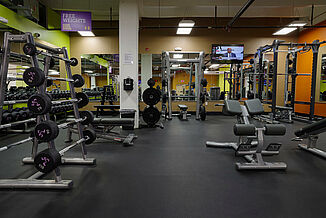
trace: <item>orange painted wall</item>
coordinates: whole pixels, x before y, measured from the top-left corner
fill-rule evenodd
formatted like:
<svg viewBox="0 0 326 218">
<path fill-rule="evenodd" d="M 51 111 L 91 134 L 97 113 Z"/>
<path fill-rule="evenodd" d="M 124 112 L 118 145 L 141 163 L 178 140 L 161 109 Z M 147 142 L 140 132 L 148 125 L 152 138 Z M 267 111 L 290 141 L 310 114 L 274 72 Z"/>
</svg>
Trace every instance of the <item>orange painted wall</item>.
<svg viewBox="0 0 326 218">
<path fill-rule="evenodd" d="M 298 76 L 296 83 L 296 101 L 305 101 L 309 102 L 310 100 L 311 76 Z M 302 43 L 306 42 L 310 43 L 317 39 L 321 41 L 326 40 L 326 28 L 318 28 L 314 29 L 308 29 L 300 32 L 298 39 L 298 43 Z M 312 69 L 312 51 L 304 54 L 298 54 L 297 73 L 311 73 Z M 315 103 L 315 115 L 322 116 L 326 116 L 326 103 Z M 303 105 L 295 104 L 295 112 L 309 114 L 309 105 Z M 317 25 L 326 25 L 326 21 L 325 21 Z"/>
<path fill-rule="evenodd" d="M 177 83 L 179 85 L 188 85 L 190 77 L 189 78 L 189 73 L 187 73 L 183 71 L 178 71 L 171 79 L 172 85 L 172 89 L 176 90 Z M 211 87 L 218 87 L 219 85 L 219 76 L 217 75 L 205 75 L 204 77 L 206 78 L 208 83 L 207 88 L 206 86 L 208 93 Z M 192 82 L 195 82 L 195 78 L 193 75 L 192 80 Z M 181 82 L 182 81 L 184 82 Z"/>
</svg>

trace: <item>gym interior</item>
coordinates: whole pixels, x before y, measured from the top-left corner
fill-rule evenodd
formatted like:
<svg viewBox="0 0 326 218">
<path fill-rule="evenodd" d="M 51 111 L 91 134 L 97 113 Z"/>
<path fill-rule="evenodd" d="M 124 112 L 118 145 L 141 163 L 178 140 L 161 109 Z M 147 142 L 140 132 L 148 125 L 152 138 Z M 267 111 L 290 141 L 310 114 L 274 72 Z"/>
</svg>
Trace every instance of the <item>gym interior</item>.
<svg viewBox="0 0 326 218">
<path fill-rule="evenodd" d="M 326 166 L 326 0 L 276 0 L 272 1 L 238 0 L 169 1 L 165 0 L 74 0 L 64 1 L 36 0 L 0 0 L 0 217 L 115 217 L 204 217 L 272 217 L 324 217 Z"/>
</svg>

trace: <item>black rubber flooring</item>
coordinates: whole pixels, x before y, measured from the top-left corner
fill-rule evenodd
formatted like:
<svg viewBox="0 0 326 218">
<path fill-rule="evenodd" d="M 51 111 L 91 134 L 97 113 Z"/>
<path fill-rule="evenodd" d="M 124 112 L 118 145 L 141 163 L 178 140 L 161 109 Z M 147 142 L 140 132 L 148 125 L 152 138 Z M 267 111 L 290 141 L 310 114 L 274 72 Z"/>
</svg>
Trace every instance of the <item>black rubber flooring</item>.
<svg viewBox="0 0 326 218">
<path fill-rule="evenodd" d="M 235 157 L 233 150 L 205 148 L 205 140 L 226 141 L 236 141 L 232 128 L 236 121 L 234 117 L 218 116 L 208 116 L 205 122 L 194 120 L 194 116 L 188 121 L 181 121 L 176 118 L 164 123 L 166 129 L 140 129 L 135 131 L 139 137 L 133 147 L 124 147 L 118 144 L 100 140 L 88 148 L 89 156 L 97 159 L 97 167 L 81 166 L 61 166 L 62 178 L 74 180 L 74 189 L 65 191 L 43 190 L 0 190 L 0 218 L 31 217 L 35 218 L 70 217 L 86 218 L 95 217 L 129 218 L 134 217 L 146 218 L 169 217 L 187 218 L 194 217 L 206 218 L 211 217 L 247 217 L 272 218 L 279 217 L 314 218 L 325 217 L 326 179 L 326 160 L 298 149 L 295 142 L 290 142 L 293 136 L 293 130 L 306 124 L 297 123 L 287 126 L 287 134 L 283 137 L 272 137 L 266 138 L 267 142 L 283 142 L 280 155 L 266 158 L 266 160 L 285 161 L 288 165 L 288 169 L 284 172 L 257 171 L 253 172 L 239 172 L 235 170 L 234 163 L 243 159 Z M 21 165 L 21 159 L 30 153 L 31 143 L 0 153 L 0 178 L 25 178 L 34 171 L 33 166 Z M 1 138 L 1 146 L 24 137 L 13 135 Z M 66 154 L 73 156 L 79 156 L 79 147 Z M 325 134 L 321 134 L 319 144 L 325 145 L 326 138 Z M 63 145 L 64 131 L 57 140 L 57 144 Z"/>
</svg>

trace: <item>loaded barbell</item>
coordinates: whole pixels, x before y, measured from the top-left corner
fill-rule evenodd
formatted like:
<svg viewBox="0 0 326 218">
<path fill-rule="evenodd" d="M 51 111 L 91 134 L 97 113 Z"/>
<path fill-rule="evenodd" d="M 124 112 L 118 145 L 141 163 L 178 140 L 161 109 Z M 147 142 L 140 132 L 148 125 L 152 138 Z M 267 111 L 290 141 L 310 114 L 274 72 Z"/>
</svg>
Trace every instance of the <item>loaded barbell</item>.
<svg viewBox="0 0 326 218">
<path fill-rule="evenodd" d="M 74 119 L 68 122 L 57 125 L 54 121 L 49 120 L 41 122 L 35 126 L 34 132 L 34 136 L 41 142 L 48 142 L 53 140 L 57 137 L 59 133 L 59 129 L 63 129 L 68 127 L 73 124 L 78 123 L 80 123 L 84 125 L 87 125 L 93 122 L 94 118 L 94 115 L 89 111 L 81 111 L 80 114 L 80 118 L 78 119 Z M 86 145 L 88 142 L 87 140 Z"/>
<path fill-rule="evenodd" d="M 75 58 L 73 58 L 69 59 L 65 58 L 55 55 L 51 54 L 46 52 L 38 51 L 36 47 L 33 43 L 26 43 L 23 47 L 23 52 L 27 55 L 28 55 L 32 56 L 36 54 L 40 54 L 54 58 L 59 59 L 64 61 L 72 66 L 77 66 L 78 64 L 78 60 Z M 51 67 L 51 62 L 50 65 Z"/>
<path fill-rule="evenodd" d="M 38 115 L 46 114 L 46 113 L 50 112 L 52 105 L 59 104 L 65 102 L 77 102 L 78 106 L 78 108 L 81 108 L 85 106 L 89 103 L 89 99 L 87 95 L 84 93 L 76 93 L 76 98 L 74 99 L 70 99 L 59 101 L 51 101 L 51 98 L 46 94 L 36 94 L 30 97 L 27 103 L 29 110 Z"/>
<path fill-rule="evenodd" d="M 26 84 L 30 86 L 36 86 L 36 87 L 40 86 L 44 83 L 45 79 L 50 80 L 64 81 L 71 82 L 73 83 L 75 87 L 82 87 L 85 83 L 84 78 L 79 74 L 74 74 L 72 77 L 72 79 L 66 78 L 49 77 L 45 77 L 45 75 L 43 71 L 39 68 L 35 67 L 31 67 L 27 69 L 26 69 L 23 74 L 23 79 Z M 47 82 L 47 86 L 51 86 L 52 84 L 51 82 Z"/>
<path fill-rule="evenodd" d="M 96 140 L 96 134 L 94 130 L 90 129 L 85 129 L 83 132 L 84 137 L 78 140 L 74 143 L 66 147 L 59 151 L 58 151 L 54 148 L 49 148 L 42 151 L 37 154 L 34 159 L 34 165 L 37 169 L 38 170 L 43 173 L 49 173 L 60 165 L 61 165 L 62 161 L 61 157 L 63 156 L 65 152 L 78 145 L 84 142 L 86 143 L 84 144 L 90 144 Z"/>
</svg>

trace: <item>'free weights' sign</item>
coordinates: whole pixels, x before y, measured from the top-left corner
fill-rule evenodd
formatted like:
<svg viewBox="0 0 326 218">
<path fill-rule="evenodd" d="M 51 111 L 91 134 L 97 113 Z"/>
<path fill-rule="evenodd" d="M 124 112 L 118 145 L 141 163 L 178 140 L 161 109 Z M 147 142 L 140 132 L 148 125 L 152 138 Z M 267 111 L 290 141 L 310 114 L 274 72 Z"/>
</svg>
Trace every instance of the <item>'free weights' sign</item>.
<svg viewBox="0 0 326 218">
<path fill-rule="evenodd" d="M 91 12 L 68 11 L 67 11 L 61 11 L 61 31 L 91 31 L 92 29 L 91 16 Z"/>
</svg>

